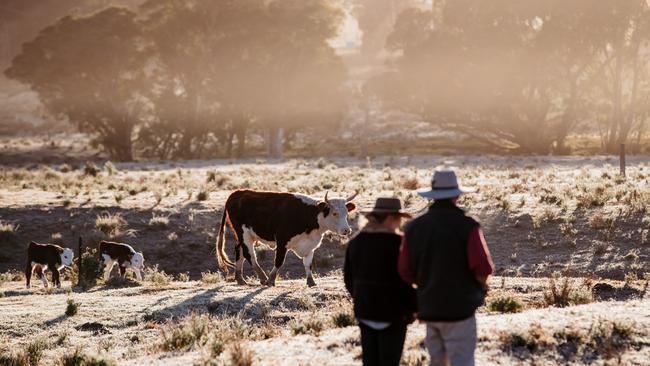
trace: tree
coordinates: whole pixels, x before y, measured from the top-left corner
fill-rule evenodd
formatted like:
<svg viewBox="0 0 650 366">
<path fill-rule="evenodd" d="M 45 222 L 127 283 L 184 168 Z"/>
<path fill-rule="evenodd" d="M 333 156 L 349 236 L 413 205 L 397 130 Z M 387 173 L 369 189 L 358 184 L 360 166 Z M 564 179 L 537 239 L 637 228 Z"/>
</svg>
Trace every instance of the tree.
<svg viewBox="0 0 650 366">
<path fill-rule="evenodd" d="M 336 35 L 342 14 L 325 1 L 291 1 L 233 0 L 216 2 L 167 0 L 163 2 L 147 2 L 143 7 L 147 15 L 146 25 L 159 65 L 160 80 L 151 98 L 154 102 L 156 119 L 141 133 L 151 136 L 152 132 L 160 134 L 159 141 L 169 141 L 179 152 L 178 157 L 195 156 L 208 135 L 225 137 L 227 152 L 231 153 L 233 136 L 238 136 L 238 155 L 243 154 L 246 132 L 250 126 L 266 129 L 269 137 L 270 155 L 281 156 L 281 129 L 328 124 L 339 121 L 344 106 L 343 85 L 346 69 L 327 41 Z"/>
<path fill-rule="evenodd" d="M 128 10 L 119 8 L 110 8 L 84 18 L 67 16 L 41 31 L 35 39 L 23 45 L 22 52 L 13 59 L 11 67 L 4 73 L 10 78 L 26 83 L 37 93 L 44 104 L 52 113 L 66 118 L 84 131 L 93 133 L 99 143 L 109 154 L 112 159 L 123 161 L 133 160 L 132 137 L 142 103 L 137 91 L 143 76 L 142 69 L 147 56 L 139 48 L 141 33 L 136 21 L 136 14 Z"/>
<path fill-rule="evenodd" d="M 434 2 L 435 12 L 414 10 L 405 11 L 399 17 L 388 44 L 396 56 L 391 70 L 370 84 L 387 105 L 413 112 L 433 123 L 491 145 L 531 153 L 565 152 L 565 138 L 578 125 L 594 119 L 594 103 L 602 107 L 607 104 L 603 97 L 594 94 L 603 72 L 607 72 L 612 58 L 601 51 L 616 49 L 611 42 L 613 35 L 634 34 L 629 28 L 640 27 L 642 20 L 629 17 L 633 12 L 622 10 L 633 7 L 640 17 L 647 17 L 642 9 L 648 6 L 639 0 L 636 7 L 618 2 L 577 0 L 568 3 L 557 0 L 526 2 L 511 0 L 489 1 L 457 0 Z M 623 32 L 616 24 L 629 25 Z M 619 19 L 610 23 L 610 17 Z"/>
</svg>

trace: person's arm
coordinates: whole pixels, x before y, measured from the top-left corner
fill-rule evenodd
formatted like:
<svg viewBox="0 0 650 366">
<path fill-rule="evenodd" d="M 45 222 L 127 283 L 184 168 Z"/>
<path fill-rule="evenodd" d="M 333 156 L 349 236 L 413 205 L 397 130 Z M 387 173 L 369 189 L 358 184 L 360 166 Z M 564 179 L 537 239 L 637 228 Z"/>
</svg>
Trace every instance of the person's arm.
<svg viewBox="0 0 650 366">
<path fill-rule="evenodd" d="M 487 282 L 489 277 L 494 271 L 494 265 L 482 231 L 478 225 L 471 232 L 468 240 L 467 247 L 469 267 L 474 274 L 477 281 L 481 284 L 483 288 L 487 290 L 488 288 Z"/>
<path fill-rule="evenodd" d="M 346 255 L 344 261 L 344 280 L 345 286 L 352 297 L 353 295 L 353 277 L 351 261 L 350 254 L 350 250 L 351 242 L 348 242 L 346 251 Z"/>
<path fill-rule="evenodd" d="M 416 283 L 415 273 L 411 266 L 407 242 L 405 236 L 402 239 L 398 261 L 398 270 L 399 274 L 403 281 L 410 285 L 412 285 Z"/>
</svg>

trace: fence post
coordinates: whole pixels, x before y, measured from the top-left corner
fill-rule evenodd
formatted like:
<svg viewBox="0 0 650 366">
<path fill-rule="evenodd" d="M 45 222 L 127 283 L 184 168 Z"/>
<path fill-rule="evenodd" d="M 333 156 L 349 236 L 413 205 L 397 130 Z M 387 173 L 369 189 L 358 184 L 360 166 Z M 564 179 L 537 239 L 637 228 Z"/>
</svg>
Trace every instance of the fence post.
<svg viewBox="0 0 650 366">
<path fill-rule="evenodd" d="M 78 260 L 78 281 L 77 285 L 81 288 L 83 283 L 82 258 L 82 238 L 80 235 L 78 242 L 78 254 L 77 252 Z"/>
<path fill-rule="evenodd" d="M 625 144 L 621 143 L 623 144 L 620 144 L 620 172 L 621 176 L 626 177 L 626 159 Z"/>
</svg>

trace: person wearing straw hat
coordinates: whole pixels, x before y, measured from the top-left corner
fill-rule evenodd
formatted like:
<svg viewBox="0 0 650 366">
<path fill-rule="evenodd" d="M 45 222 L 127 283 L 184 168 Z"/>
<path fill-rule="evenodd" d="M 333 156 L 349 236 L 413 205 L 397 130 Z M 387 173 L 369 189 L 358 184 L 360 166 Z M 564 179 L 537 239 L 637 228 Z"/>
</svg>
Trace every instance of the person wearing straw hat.
<svg viewBox="0 0 650 366">
<path fill-rule="evenodd" d="M 362 356 L 364 366 L 383 365 L 388 366 L 399 365 L 405 339 L 407 326 L 414 318 L 416 300 L 415 290 L 400 279 L 397 268 L 397 264 L 402 237 L 400 230 L 403 218 L 410 218 L 409 214 L 403 211 L 400 200 L 396 198 L 378 198 L 373 209 L 362 212 L 367 220 L 361 231 L 348 243 L 344 266 L 344 283 L 354 302 L 354 312 L 359 324 L 361 334 Z"/>
<path fill-rule="evenodd" d="M 427 212 L 409 222 L 405 228 L 405 233 L 400 252 L 398 268 L 400 275 L 404 281 L 417 287 L 417 295 L 418 319 L 426 324 L 425 344 L 430 355 L 430 365 L 473 366 L 477 337 L 475 310 L 483 304 L 488 287 L 487 282 L 488 276 L 493 273 L 494 267 L 486 242 L 478 222 L 467 216 L 456 204 L 459 197 L 474 190 L 460 187 L 454 170 L 436 170 L 433 176 L 431 190 L 417 192 L 420 196 L 434 200 Z"/>
</svg>

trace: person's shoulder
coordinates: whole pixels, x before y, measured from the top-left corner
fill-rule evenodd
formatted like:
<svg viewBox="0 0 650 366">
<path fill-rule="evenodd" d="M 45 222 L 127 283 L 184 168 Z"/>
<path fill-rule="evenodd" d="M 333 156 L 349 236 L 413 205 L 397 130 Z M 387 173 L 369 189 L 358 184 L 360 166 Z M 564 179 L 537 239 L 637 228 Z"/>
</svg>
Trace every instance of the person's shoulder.
<svg viewBox="0 0 650 366">
<path fill-rule="evenodd" d="M 412 219 L 404 225 L 404 231 L 406 232 L 415 228 L 419 226 L 426 225 L 428 225 L 429 218 L 427 214 L 429 213 L 427 212 L 424 213 Z"/>
</svg>

